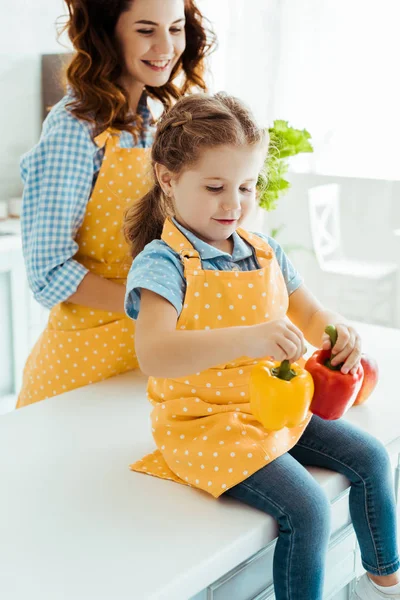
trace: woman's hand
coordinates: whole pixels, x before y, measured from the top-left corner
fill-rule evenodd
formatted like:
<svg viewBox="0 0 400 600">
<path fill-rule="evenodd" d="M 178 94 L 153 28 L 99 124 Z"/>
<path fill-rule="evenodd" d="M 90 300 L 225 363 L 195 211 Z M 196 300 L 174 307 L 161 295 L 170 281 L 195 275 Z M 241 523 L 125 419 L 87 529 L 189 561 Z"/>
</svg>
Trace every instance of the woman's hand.
<svg viewBox="0 0 400 600">
<path fill-rule="evenodd" d="M 286 359 L 293 363 L 297 360 L 305 353 L 304 335 L 288 318 L 275 320 L 248 328 L 250 346 L 248 355 L 255 358 L 271 357 L 275 360 L 280 362 Z"/>
<path fill-rule="evenodd" d="M 331 364 L 334 366 L 343 363 L 341 371 L 344 374 L 350 373 L 355 374 L 360 364 L 361 354 L 361 339 L 358 333 L 352 326 L 344 324 L 336 324 L 335 326 L 337 331 L 338 337 L 335 345 L 332 350 L 332 357 Z M 324 333 L 322 348 L 328 351 L 331 347 L 331 343 L 328 334 Z"/>
</svg>

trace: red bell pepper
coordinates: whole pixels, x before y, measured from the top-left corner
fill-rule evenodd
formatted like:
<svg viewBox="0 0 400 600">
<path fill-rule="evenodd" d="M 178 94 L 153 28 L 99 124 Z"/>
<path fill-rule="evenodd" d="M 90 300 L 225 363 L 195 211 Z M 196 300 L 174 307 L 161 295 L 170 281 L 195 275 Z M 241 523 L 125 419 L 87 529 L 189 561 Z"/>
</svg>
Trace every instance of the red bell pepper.
<svg viewBox="0 0 400 600">
<path fill-rule="evenodd" d="M 340 370 L 344 364 L 332 366 L 331 361 L 332 355 L 331 350 L 337 342 L 337 333 L 336 328 L 332 326 L 328 326 L 324 331 L 329 334 L 331 341 L 331 349 L 327 350 L 322 349 L 317 351 L 309 358 L 304 367 L 312 375 L 314 382 L 314 395 L 310 408 L 311 412 L 326 420 L 335 420 L 341 418 L 354 402 L 360 390 L 363 379 L 363 367 L 360 365 L 354 375 L 350 372 L 344 375 Z"/>
</svg>

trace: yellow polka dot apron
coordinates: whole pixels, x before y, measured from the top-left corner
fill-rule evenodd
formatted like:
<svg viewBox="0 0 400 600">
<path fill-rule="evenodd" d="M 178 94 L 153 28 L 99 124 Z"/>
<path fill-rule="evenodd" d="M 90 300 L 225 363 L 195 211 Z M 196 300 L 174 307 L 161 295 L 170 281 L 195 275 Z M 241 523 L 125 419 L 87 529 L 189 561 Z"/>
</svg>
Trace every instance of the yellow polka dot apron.
<svg viewBox="0 0 400 600">
<path fill-rule="evenodd" d="M 49 397 L 125 372 L 138 366 L 134 348 L 134 322 L 123 314 L 99 310 L 63 301 L 51 310 L 47 326 L 31 352 L 25 367 L 22 387 L 17 404 L 18 408 Z M 99 147 L 105 147 L 105 154 L 97 180 L 87 206 L 84 220 L 75 238 L 80 248 L 74 258 L 93 273 L 125 286 L 132 259 L 122 231 L 123 217 L 128 206 L 147 192 L 150 186 L 148 169 L 149 161 L 149 148 L 120 148 L 118 132 L 107 130 L 94 139 Z"/>
<path fill-rule="evenodd" d="M 217 497 L 287 451 L 297 443 L 311 418 L 311 412 L 300 426 L 268 433 L 251 413 L 249 399 L 249 382 L 251 370 L 257 362 L 244 356 L 234 361 L 189 376 L 175 379 L 149 378 L 148 396 L 153 406 L 151 417 L 153 436 L 158 449 L 132 465 L 132 470 L 141 472 L 199 488 Z M 264 240 L 241 229 L 236 232 L 254 248 L 260 269 L 251 271 L 224 271 L 204 270 L 198 253 L 187 239 L 171 221 L 167 219 L 161 238 L 179 254 L 183 263 L 187 287 L 183 309 L 177 323 L 178 330 L 199 330 L 252 325 L 284 317 L 288 307 L 288 294 L 281 270 L 271 247 Z"/>
</svg>

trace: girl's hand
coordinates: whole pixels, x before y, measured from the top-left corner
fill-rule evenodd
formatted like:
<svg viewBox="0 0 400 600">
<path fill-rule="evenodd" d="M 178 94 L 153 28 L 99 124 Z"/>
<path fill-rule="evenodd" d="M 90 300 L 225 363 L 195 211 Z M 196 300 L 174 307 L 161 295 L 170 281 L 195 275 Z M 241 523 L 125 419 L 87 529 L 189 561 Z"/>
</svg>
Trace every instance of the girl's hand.
<svg viewBox="0 0 400 600">
<path fill-rule="evenodd" d="M 349 325 L 341 324 L 335 324 L 338 336 L 335 346 L 332 350 L 332 358 L 331 363 L 333 366 L 344 363 L 340 371 L 344 374 L 351 372 L 351 374 L 355 374 L 360 364 L 361 354 L 361 338 L 355 329 Z M 331 343 L 328 335 L 324 332 L 323 339 L 323 343 L 322 348 L 326 350 L 331 349 Z"/>
<path fill-rule="evenodd" d="M 294 362 L 300 358 L 305 352 L 305 348 L 304 337 L 301 331 L 289 320 L 285 318 L 275 320 L 251 327 L 247 328 L 250 335 L 249 346 L 250 346 L 248 356 L 256 358 L 271 357 L 277 361 L 289 360 L 290 362 Z"/>
</svg>

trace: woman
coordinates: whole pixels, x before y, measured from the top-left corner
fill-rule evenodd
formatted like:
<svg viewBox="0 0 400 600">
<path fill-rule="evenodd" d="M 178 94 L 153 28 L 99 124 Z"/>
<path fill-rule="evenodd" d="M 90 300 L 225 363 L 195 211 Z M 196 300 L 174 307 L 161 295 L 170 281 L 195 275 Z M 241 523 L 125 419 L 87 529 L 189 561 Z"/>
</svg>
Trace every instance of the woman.
<svg viewBox="0 0 400 600">
<path fill-rule="evenodd" d="M 147 154 L 153 137 L 152 120 L 147 101 L 149 96 L 161 102 L 165 109 L 193 87 L 207 89 L 203 79 L 204 59 L 214 46 L 215 38 L 203 25 L 203 18 L 193 0 L 67 0 L 69 17 L 66 28 L 76 53 L 67 71 L 68 93 L 51 111 L 45 122 L 39 143 L 22 158 L 22 175 L 25 185 L 22 218 L 23 245 L 29 283 L 38 302 L 51 309 L 48 323 L 27 361 L 17 408 L 124 372 L 137 367 L 133 341 L 135 328 L 124 313 L 125 280 L 131 263 L 129 250 L 122 233 L 123 215 L 128 206 L 147 191 Z M 179 85 L 173 82 L 179 75 Z"/>
</svg>

